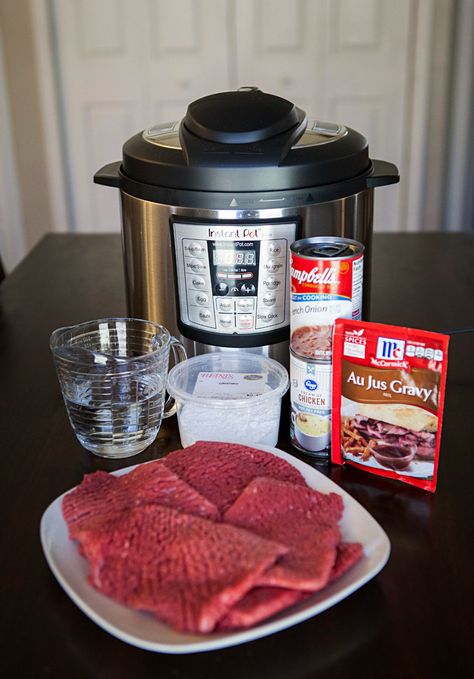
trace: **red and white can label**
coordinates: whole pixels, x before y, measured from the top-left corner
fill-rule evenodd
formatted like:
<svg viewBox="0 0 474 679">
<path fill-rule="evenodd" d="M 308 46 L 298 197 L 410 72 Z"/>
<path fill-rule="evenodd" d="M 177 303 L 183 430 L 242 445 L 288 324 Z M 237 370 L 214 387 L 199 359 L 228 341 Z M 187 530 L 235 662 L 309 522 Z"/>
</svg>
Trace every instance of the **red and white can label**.
<svg viewBox="0 0 474 679">
<path fill-rule="evenodd" d="M 337 318 L 360 319 L 362 310 L 363 268 L 363 253 L 359 252 L 352 257 L 346 257 L 341 259 L 300 257 L 296 252 L 291 251 L 291 306 L 290 310 L 291 328 L 291 348 L 297 355 L 323 361 L 330 361 L 332 354 L 332 335 L 334 323 Z"/>
</svg>

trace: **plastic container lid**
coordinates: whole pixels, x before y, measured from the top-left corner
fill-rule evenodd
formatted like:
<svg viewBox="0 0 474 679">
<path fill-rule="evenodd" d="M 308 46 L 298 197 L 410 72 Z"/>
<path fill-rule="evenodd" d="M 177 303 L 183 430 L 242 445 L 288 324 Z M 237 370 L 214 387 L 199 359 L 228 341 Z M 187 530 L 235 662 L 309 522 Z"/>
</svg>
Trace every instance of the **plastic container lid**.
<svg viewBox="0 0 474 679">
<path fill-rule="evenodd" d="M 246 406 L 260 404 L 267 400 L 279 399 L 287 392 L 289 385 L 288 373 L 285 368 L 276 361 L 258 354 L 248 352 L 232 351 L 199 355 L 181 362 L 174 366 L 169 373 L 167 390 L 177 401 L 196 402 L 202 404 L 204 400 L 211 405 L 224 408 Z M 256 383 L 263 376 L 266 385 L 255 390 L 262 389 L 263 393 L 258 393 L 246 398 L 242 396 L 242 387 L 235 386 L 235 399 L 232 393 L 233 386 L 227 384 L 218 396 L 219 387 L 216 387 L 216 397 L 212 393 L 212 384 L 207 383 L 206 373 L 239 373 L 245 375 L 249 385 L 249 391 L 253 391 L 251 385 Z M 197 389 L 198 377 L 200 383 Z"/>
</svg>

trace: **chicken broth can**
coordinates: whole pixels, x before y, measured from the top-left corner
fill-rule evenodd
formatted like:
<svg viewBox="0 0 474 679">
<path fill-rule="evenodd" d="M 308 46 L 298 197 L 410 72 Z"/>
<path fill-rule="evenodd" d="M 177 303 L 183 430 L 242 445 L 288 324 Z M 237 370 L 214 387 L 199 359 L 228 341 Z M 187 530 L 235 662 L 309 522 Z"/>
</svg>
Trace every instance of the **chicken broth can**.
<svg viewBox="0 0 474 679">
<path fill-rule="evenodd" d="M 331 361 L 332 351 L 332 335 L 334 323 L 337 318 L 346 318 L 356 320 L 361 319 L 363 276 L 363 256 L 364 246 L 356 241 L 339 237 L 323 236 L 295 241 L 291 246 L 291 336 L 290 347 L 297 356 L 326 362 Z"/>
<path fill-rule="evenodd" d="M 290 436 L 293 445 L 305 454 L 328 460 L 331 436 L 332 365 L 297 356 L 294 352 L 290 349 L 290 390 L 291 412 Z"/>
</svg>

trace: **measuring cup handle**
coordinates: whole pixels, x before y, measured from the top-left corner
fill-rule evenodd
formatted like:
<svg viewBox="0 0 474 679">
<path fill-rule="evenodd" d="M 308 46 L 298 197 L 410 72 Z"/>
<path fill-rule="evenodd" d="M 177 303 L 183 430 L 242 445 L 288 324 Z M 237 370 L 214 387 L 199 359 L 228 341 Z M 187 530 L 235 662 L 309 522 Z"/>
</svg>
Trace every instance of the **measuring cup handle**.
<svg viewBox="0 0 474 679">
<path fill-rule="evenodd" d="M 187 354 L 185 349 L 182 343 L 178 340 L 175 337 L 171 336 L 170 344 L 170 348 L 173 354 L 174 364 L 178 364 L 177 363 L 187 359 Z M 171 416 L 176 413 L 176 406 L 175 399 L 169 395 L 164 405 L 163 419 Z"/>
</svg>

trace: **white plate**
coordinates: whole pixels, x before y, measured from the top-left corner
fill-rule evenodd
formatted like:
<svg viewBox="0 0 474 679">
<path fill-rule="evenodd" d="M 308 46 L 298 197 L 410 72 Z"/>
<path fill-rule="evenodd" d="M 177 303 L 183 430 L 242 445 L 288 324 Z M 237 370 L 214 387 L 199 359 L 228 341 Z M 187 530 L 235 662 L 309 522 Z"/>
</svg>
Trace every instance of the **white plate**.
<svg viewBox="0 0 474 679">
<path fill-rule="evenodd" d="M 361 542 L 365 550 L 362 559 L 348 572 L 328 587 L 294 607 L 248 630 L 204 635 L 182 634 L 148 614 L 133 610 L 112 600 L 96 591 L 87 581 L 88 563 L 78 552 L 77 544 L 69 539 L 67 528 L 61 512 L 62 494 L 46 509 L 41 521 L 41 542 L 46 559 L 54 575 L 67 594 L 88 617 L 112 635 L 134 646 L 157 652 L 180 654 L 207 651 L 235 645 L 263 637 L 295 625 L 316 615 L 337 603 L 355 591 L 376 575 L 386 563 L 390 552 L 390 542 L 385 532 L 370 514 L 346 492 L 325 476 L 302 461 L 275 448 L 261 445 L 260 449 L 270 452 L 286 460 L 302 473 L 309 486 L 323 492 L 338 492 L 344 499 L 344 514 L 340 525 L 343 540 Z M 136 466 L 117 471 L 116 475 L 127 473 Z"/>
</svg>

